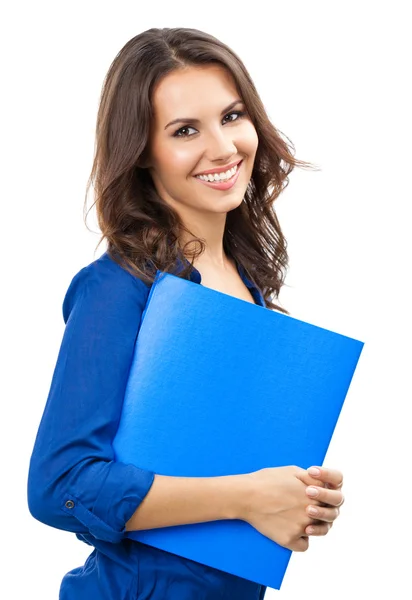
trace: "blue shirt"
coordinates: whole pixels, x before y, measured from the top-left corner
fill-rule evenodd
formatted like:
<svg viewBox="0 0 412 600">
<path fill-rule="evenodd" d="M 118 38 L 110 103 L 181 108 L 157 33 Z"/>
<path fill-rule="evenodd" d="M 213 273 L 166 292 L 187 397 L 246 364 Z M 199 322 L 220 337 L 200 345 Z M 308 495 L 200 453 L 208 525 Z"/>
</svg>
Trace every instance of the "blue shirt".
<svg viewBox="0 0 412 600">
<path fill-rule="evenodd" d="M 49 526 L 75 533 L 77 538 L 94 548 L 83 565 L 71 570 L 62 578 L 59 600 L 235 600 L 262 600 L 267 587 L 149 546 L 125 537 L 125 525 L 147 494 L 154 480 L 155 473 L 130 464 L 115 461 L 112 441 L 116 434 L 135 343 L 143 310 L 151 287 L 119 265 L 105 252 L 101 257 L 79 271 L 72 279 L 63 302 L 64 333 L 57 359 L 46 404 L 38 430 L 30 462 L 28 477 L 28 506 L 33 517 Z M 265 306 L 264 298 L 258 289 L 246 276 L 242 267 L 238 264 L 238 271 L 257 304 Z M 195 268 L 189 278 L 200 285 L 202 276 Z"/>
</svg>

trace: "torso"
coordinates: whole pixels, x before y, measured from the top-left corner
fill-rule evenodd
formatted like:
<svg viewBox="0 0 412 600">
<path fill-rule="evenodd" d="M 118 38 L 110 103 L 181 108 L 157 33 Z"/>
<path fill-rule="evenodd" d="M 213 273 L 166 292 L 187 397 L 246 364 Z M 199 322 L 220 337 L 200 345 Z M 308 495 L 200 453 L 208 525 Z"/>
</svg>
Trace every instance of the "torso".
<svg viewBox="0 0 412 600">
<path fill-rule="evenodd" d="M 239 274 L 235 264 L 232 261 L 230 269 L 222 273 L 218 273 L 217 271 L 206 264 L 195 264 L 201 275 L 201 285 L 211 288 L 215 290 L 238 298 L 248 302 L 255 303 L 255 301 L 249 289 L 245 284 Z"/>
</svg>

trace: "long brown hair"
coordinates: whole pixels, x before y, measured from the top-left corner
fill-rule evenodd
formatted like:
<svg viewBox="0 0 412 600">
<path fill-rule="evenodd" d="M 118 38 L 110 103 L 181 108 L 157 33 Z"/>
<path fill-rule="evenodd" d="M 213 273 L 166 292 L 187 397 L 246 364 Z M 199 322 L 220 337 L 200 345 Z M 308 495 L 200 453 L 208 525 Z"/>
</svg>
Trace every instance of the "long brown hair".
<svg viewBox="0 0 412 600">
<path fill-rule="evenodd" d="M 128 41 L 114 59 L 103 82 L 96 124 L 95 155 L 91 173 L 87 185 L 85 211 L 90 184 L 94 186 L 96 210 L 98 222 L 102 235 L 97 247 L 106 238 L 108 254 L 117 262 L 148 284 L 152 283 L 157 269 L 174 273 L 177 259 L 183 260 L 185 268 L 176 274 L 187 279 L 194 263 L 184 261 L 189 256 L 193 259 L 204 251 L 205 243 L 186 228 L 175 210 L 158 195 L 149 172 L 144 167 L 153 115 L 152 108 L 152 96 L 155 85 L 165 76 L 173 71 L 187 67 L 216 63 L 224 67 L 232 74 L 236 86 L 258 135 L 258 143 L 252 175 L 242 202 L 237 208 L 227 213 L 223 242 L 224 252 L 242 266 L 248 276 L 262 291 L 267 307 L 288 314 L 287 310 L 274 303 L 284 282 L 288 263 L 287 245 L 272 204 L 289 182 L 288 176 L 295 166 L 313 168 L 311 164 L 294 158 L 294 146 L 286 141 L 270 121 L 248 71 L 233 50 L 210 34 L 192 28 L 151 28 Z M 178 244 L 181 231 L 190 233 L 196 248 L 191 250 Z"/>
</svg>

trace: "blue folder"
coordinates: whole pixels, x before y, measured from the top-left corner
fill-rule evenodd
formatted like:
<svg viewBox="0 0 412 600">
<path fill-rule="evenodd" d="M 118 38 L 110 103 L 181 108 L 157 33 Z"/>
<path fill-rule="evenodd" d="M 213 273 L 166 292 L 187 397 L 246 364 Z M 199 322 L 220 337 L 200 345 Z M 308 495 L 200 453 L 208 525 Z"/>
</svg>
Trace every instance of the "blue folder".
<svg viewBox="0 0 412 600">
<path fill-rule="evenodd" d="M 150 291 L 136 342 L 119 425 L 113 444 L 115 459 L 168 476 L 207 477 L 247 473 L 267 467 L 295 465 L 305 468 L 322 464 L 363 347 L 362 342 L 181 278 L 159 271 Z M 210 522 L 128 532 L 126 537 L 279 590 L 292 553 L 240 520 L 220 520 Z"/>
</svg>

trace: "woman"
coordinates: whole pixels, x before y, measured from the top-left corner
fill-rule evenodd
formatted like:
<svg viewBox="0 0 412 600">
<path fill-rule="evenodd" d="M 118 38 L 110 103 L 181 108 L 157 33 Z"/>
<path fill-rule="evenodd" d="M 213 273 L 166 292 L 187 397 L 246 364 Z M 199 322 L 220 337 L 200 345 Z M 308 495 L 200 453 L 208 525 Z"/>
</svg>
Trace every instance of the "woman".
<svg viewBox="0 0 412 600">
<path fill-rule="evenodd" d="M 343 500 L 341 472 L 329 469 L 304 470 L 295 466 L 263 469 L 253 473 L 215 478 L 167 477 L 114 460 L 112 444 L 117 428 L 140 319 L 157 269 L 167 271 L 250 302 L 285 312 L 276 302 L 287 265 L 286 243 L 271 205 L 287 183 L 287 176 L 295 166 L 310 166 L 293 158 L 289 148 L 269 120 L 248 72 L 234 52 L 211 35 L 192 29 L 150 29 L 131 39 L 114 59 L 103 86 L 96 131 L 96 154 L 88 186 L 94 182 L 98 220 L 108 251 L 74 275 L 64 299 L 63 312 L 66 327 L 30 463 L 27 500 L 32 516 L 48 525 L 73 532 L 94 548 L 84 564 L 64 575 L 60 590 L 61 600 L 102 599 L 205 599 L 256 600 L 264 597 L 266 587 L 125 538 L 127 531 L 233 518 L 245 520 L 269 538 L 294 551 L 306 551 L 310 535 L 325 535 L 338 515 Z"/>
</svg>

